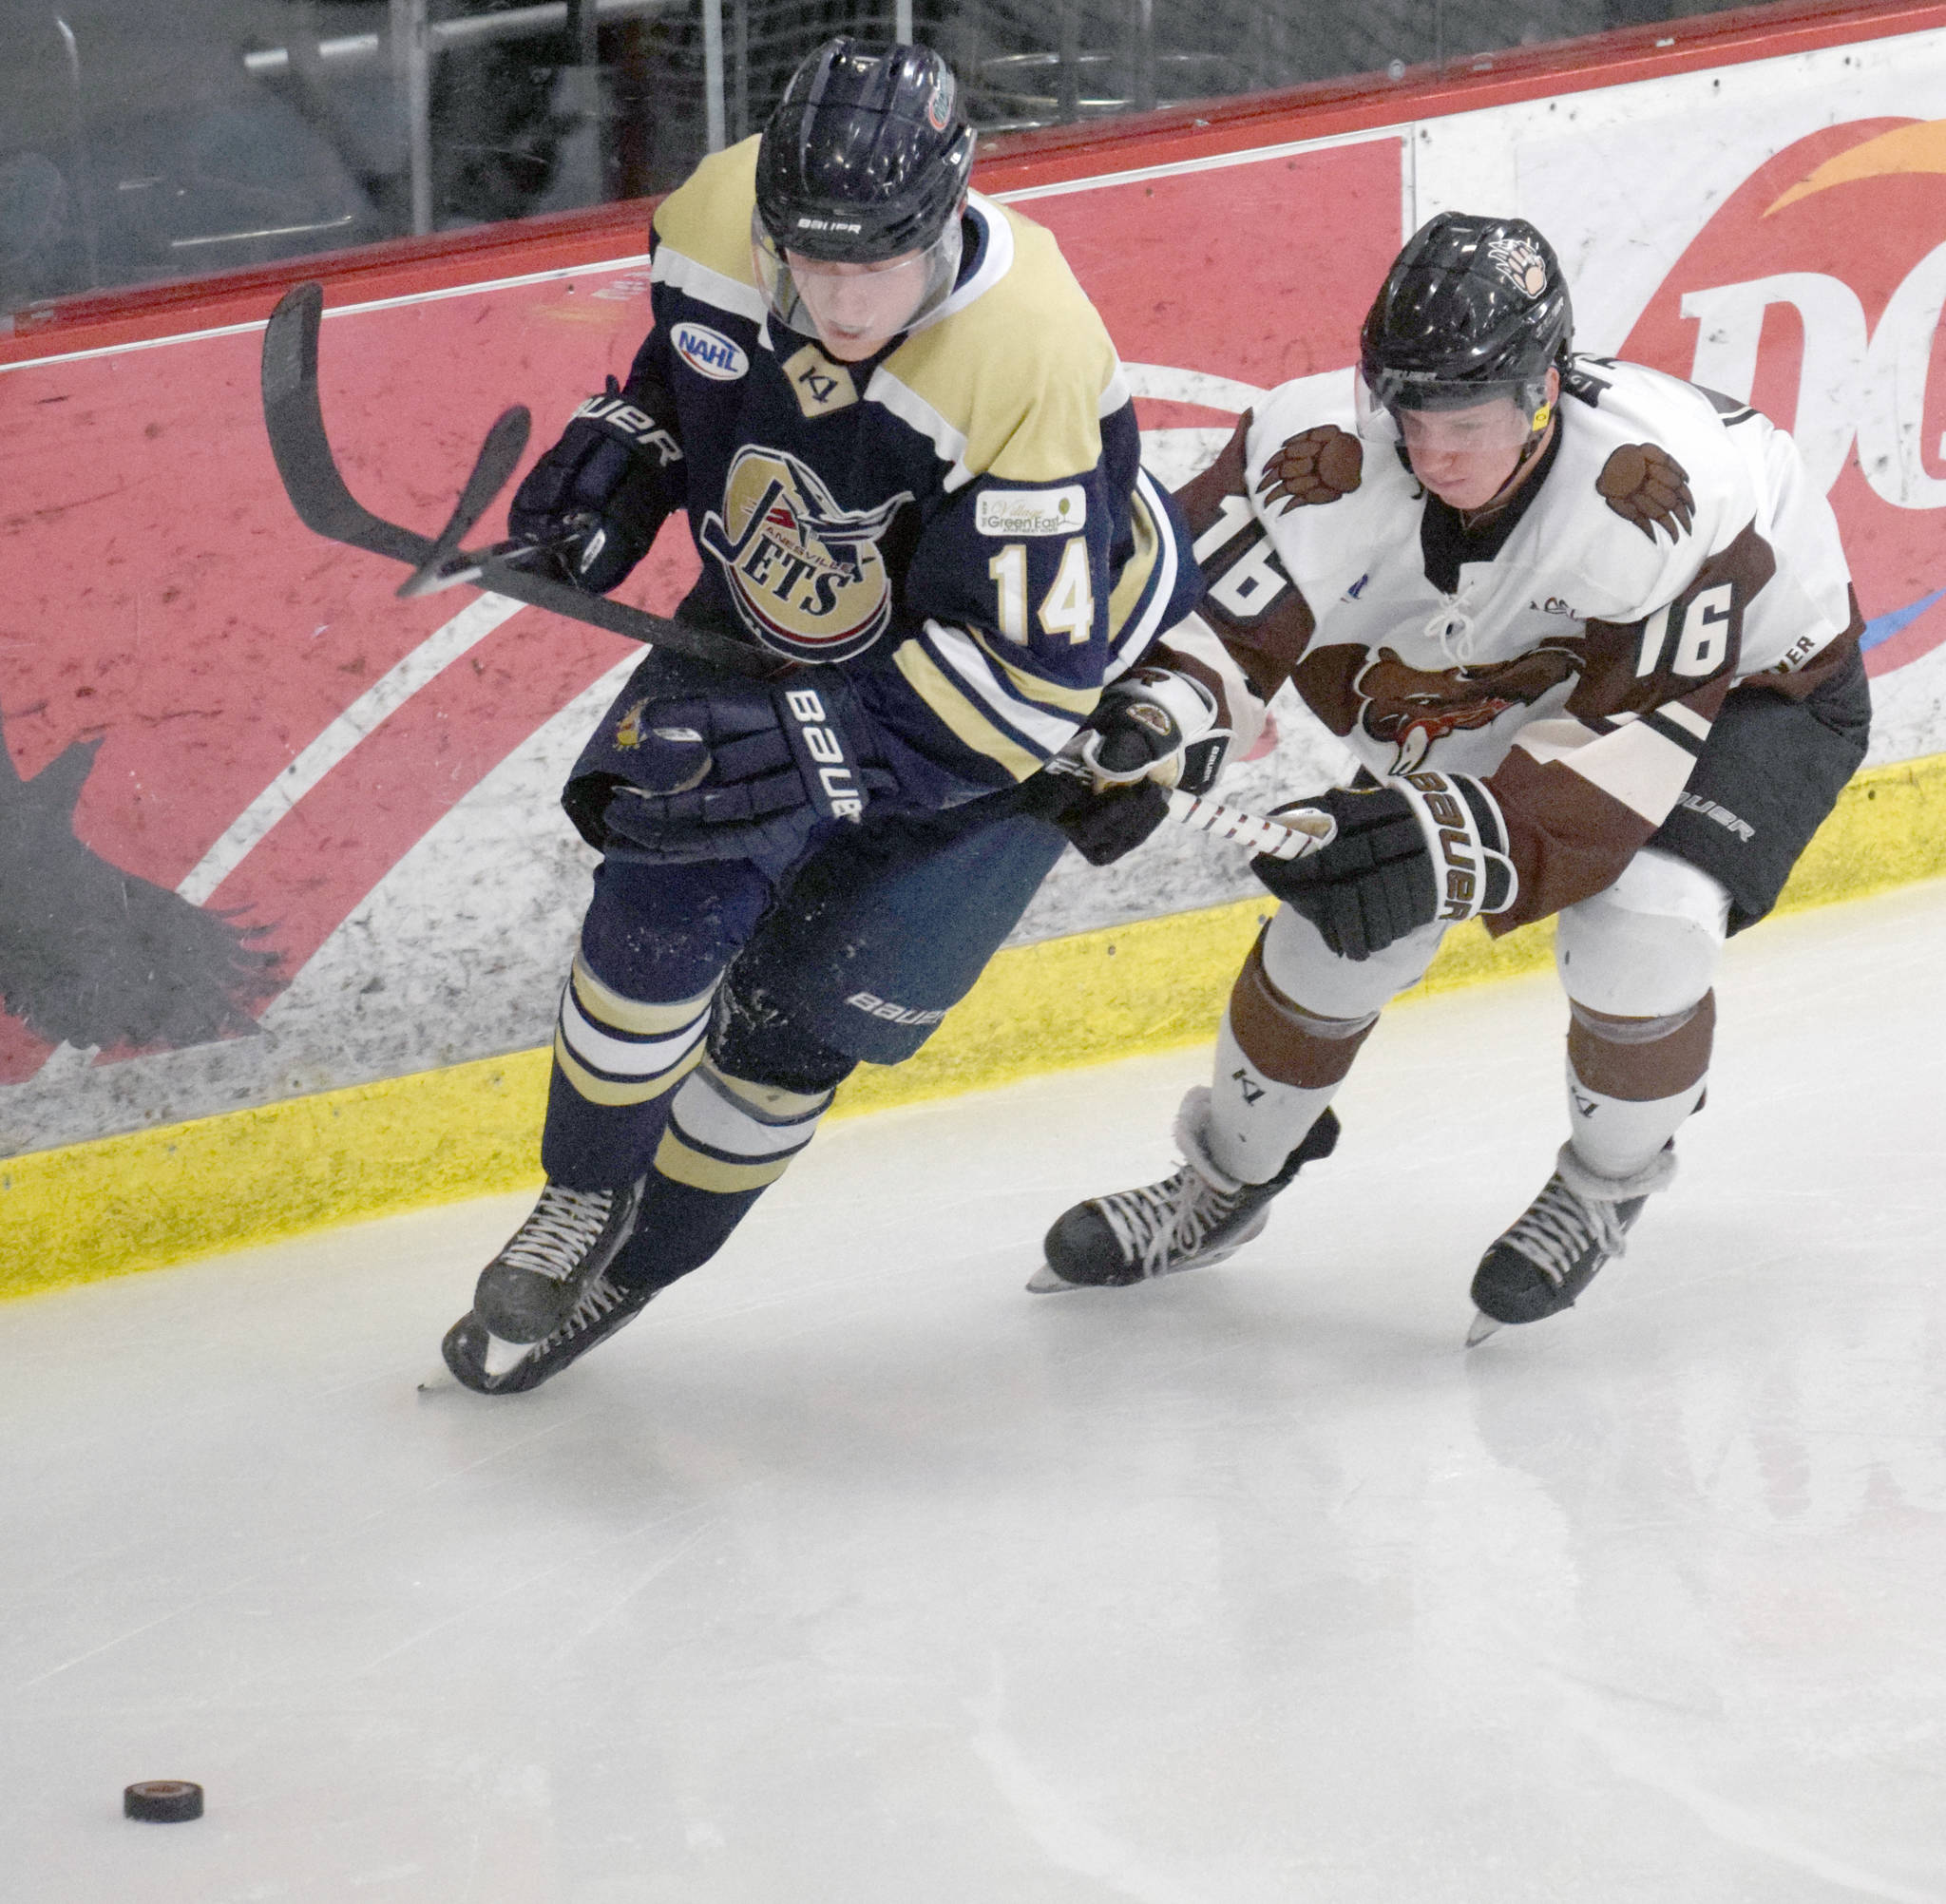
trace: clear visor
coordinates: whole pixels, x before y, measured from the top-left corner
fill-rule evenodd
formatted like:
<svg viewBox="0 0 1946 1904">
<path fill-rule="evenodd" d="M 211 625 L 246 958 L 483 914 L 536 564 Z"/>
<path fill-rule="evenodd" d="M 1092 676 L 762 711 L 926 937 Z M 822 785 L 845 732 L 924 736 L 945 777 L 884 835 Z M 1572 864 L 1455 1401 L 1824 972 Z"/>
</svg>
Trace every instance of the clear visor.
<svg viewBox="0 0 1946 1904">
<path fill-rule="evenodd" d="M 1518 450 L 1536 430 L 1545 428 L 1549 413 L 1546 404 L 1531 410 L 1525 390 L 1515 385 L 1482 390 L 1479 387 L 1449 386 L 1424 390 L 1424 407 L 1382 403 L 1362 373 L 1355 378 L 1358 434 L 1370 441 L 1402 446 L 1408 450 L 1441 454 L 1475 450 L 1498 452 Z"/>
<path fill-rule="evenodd" d="M 753 256 L 758 283 L 772 315 L 800 335 L 888 338 L 909 329 L 936 310 L 952 291 L 959 273 L 963 248 L 961 218 L 951 217 L 928 247 L 870 264 L 830 262 L 786 252 L 775 243 L 754 212 L 752 226 Z"/>
</svg>

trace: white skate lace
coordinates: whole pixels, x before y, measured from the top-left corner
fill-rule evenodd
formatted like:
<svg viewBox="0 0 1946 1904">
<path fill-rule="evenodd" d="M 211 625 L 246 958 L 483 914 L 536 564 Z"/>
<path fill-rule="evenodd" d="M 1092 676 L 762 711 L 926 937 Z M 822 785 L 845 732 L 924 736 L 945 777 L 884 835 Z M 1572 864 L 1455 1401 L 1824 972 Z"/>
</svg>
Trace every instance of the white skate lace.
<svg viewBox="0 0 1946 1904">
<path fill-rule="evenodd" d="M 1127 1260 L 1139 1265 L 1144 1276 L 1154 1276 L 1197 1254 L 1211 1232 L 1232 1214 L 1235 1199 L 1211 1187 L 1193 1169 L 1186 1166 L 1161 1183 L 1098 1198 L 1096 1203 Z"/>
<path fill-rule="evenodd" d="M 538 1205 L 500 1255 L 506 1263 L 561 1284 L 571 1276 L 600 1236 L 611 1214 L 614 1193 L 607 1190 L 582 1191 L 551 1184 L 544 1189 Z"/>
<path fill-rule="evenodd" d="M 1592 1247 L 1598 1247 L 1606 1259 L 1624 1255 L 1628 1234 L 1617 1202 L 1581 1197 L 1555 1173 L 1527 1210 L 1501 1239 L 1535 1264 L 1556 1288 L 1560 1286 L 1576 1263 Z"/>
<path fill-rule="evenodd" d="M 542 1353 L 558 1346 L 582 1331 L 592 1327 L 623 1301 L 623 1292 L 603 1274 L 593 1278 L 582 1289 L 568 1315 L 552 1334 L 539 1345 L 536 1353 Z"/>
</svg>

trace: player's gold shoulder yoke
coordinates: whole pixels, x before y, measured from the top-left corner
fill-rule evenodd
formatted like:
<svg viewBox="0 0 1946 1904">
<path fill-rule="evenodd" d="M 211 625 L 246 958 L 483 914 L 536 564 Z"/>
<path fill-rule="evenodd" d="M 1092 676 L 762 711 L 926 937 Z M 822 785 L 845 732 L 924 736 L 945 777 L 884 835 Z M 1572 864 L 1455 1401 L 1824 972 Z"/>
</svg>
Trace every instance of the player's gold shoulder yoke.
<svg viewBox="0 0 1946 1904">
<path fill-rule="evenodd" d="M 1287 439 L 1268 460 L 1257 485 L 1257 494 L 1266 507 L 1281 502 L 1280 515 L 1299 505 L 1326 505 L 1356 490 L 1362 482 L 1363 447 L 1357 438 L 1337 426 L 1328 424 L 1310 428 Z"/>
<path fill-rule="evenodd" d="M 1692 529 L 1695 505 L 1686 468 L 1668 451 L 1654 443 L 1623 445 L 1609 456 L 1594 485 L 1610 508 L 1638 528 L 1653 543 L 1658 528 L 1669 533 L 1672 543 Z"/>
</svg>

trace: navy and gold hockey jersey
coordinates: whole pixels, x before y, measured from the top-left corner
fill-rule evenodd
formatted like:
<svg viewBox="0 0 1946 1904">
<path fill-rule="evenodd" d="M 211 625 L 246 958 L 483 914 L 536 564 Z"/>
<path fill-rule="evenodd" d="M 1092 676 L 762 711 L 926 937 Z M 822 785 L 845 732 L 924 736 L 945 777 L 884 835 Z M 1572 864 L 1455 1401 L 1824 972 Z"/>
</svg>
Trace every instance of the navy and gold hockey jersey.
<svg viewBox="0 0 1946 1904">
<path fill-rule="evenodd" d="M 1398 449 L 1356 435 L 1350 380 L 1320 399 L 1318 378 L 1280 387 L 1243 425 L 1213 466 L 1180 492 L 1209 587 L 1200 611 L 1266 697 L 1288 678 L 1312 712 L 1379 777 L 1427 769 L 1483 777 L 1502 810 L 1518 884 L 1517 903 L 1487 923 L 1498 933 L 1606 888 L 1675 808 L 1728 691 L 1745 683 L 1800 698 L 1853 662 L 1860 625 L 1835 522 L 1790 440 L 1757 411 L 1639 365 L 1575 359 L 1541 467 L 1498 516 L 1476 525 L 1420 486 Z"/>
<path fill-rule="evenodd" d="M 950 296 L 874 359 L 846 365 L 770 315 L 750 254 L 756 139 L 708 159 L 655 213 L 652 270 L 655 328 L 639 352 L 628 389 L 667 396 L 682 450 L 659 473 L 670 502 L 686 508 L 704 573 L 681 614 L 729 628 L 797 660 L 841 664 L 877 725 L 941 772 L 940 805 L 1013 783 L 1033 772 L 1070 738 L 1110 681 L 1192 605 L 1197 580 L 1173 503 L 1140 467 L 1137 423 L 1113 342 L 1046 231 L 974 194 L 968 200 L 965 259 Z"/>
</svg>

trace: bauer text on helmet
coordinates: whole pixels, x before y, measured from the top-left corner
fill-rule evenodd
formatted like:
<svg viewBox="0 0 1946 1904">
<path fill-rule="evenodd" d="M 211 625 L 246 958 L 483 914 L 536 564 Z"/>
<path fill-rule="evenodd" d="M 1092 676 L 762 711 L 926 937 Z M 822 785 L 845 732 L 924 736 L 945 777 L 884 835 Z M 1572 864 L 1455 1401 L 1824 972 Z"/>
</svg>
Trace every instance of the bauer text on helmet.
<svg viewBox="0 0 1946 1904">
<path fill-rule="evenodd" d="M 764 130 L 758 156 L 753 245 L 760 285 L 773 318 L 802 334 L 815 336 L 834 357 L 858 362 L 925 317 L 949 295 L 959 273 L 962 242 L 961 220 L 976 137 L 958 116 L 954 76 L 938 54 L 918 46 L 868 47 L 834 38 L 799 67 Z"/>
</svg>

